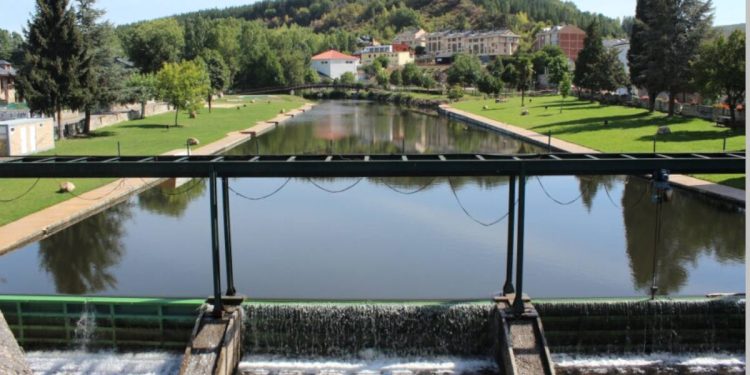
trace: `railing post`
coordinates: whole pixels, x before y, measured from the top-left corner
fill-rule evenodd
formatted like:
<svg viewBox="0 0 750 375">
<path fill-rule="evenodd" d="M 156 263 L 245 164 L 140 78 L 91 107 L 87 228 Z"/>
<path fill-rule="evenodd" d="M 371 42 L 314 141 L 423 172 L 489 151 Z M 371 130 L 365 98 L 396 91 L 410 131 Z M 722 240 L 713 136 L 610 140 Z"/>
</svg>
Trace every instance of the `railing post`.
<svg viewBox="0 0 750 375">
<path fill-rule="evenodd" d="M 234 285 L 233 274 L 232 240 L 231 231 L 230 201 L 229 190 L 229 177 L 222 177 L 222 187 L 223 209 L 224 231 L 225 252 L 227 279 L 227 290 L 226 295 L 233 296 L 237 293 Z"/>
<path fill-rule="evenodd" d="M 509 176 L 509 208 L 508 219 L 507 242 L 506 276 L 503 292 L 505 295 L 514 293 L 514 289 L 512 281 L 513 273 L 513 260 L 514 242 L 515 218 L 516 176 Z"/>
<path fill-rule="evenodd" d="M 516 315 L 520 315 L 524 313 L 523 290 L 523 269 L 524 247 L 525 194 L 526 176 L 523 167 L 519 176 L 519 181 L 518 185 L 519 193 L 517 241 L 517 254 L 516 277 L 516 292 L 513 304 L 513 310 Z"/>
<path fill-rule="evenodd" d="M 217 175 L 212 166 L 210 173 L 209 183 L 210 189 L 210 203 L 212 254 L 213 276 L 214 302 L 214 306 L 213 315 L 220 318 L 223 310 L 221 298 L 220 265 L 220 253 L 219 244 L 218 221 L 217 184 Z"/>
</svg>

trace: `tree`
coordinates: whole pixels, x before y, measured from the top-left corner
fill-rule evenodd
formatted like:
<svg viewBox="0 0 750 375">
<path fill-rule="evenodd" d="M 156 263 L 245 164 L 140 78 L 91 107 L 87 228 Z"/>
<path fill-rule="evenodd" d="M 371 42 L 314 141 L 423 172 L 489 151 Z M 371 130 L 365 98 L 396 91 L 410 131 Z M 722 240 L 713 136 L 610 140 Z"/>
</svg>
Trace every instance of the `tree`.
<svg viewBox="0 0 750 375">
<path fill-rule="evenodd" d="M 659 24 L 660 36 L 669 42 L 668 48 L 664 51 L 666 55 L 665 60 L 666 64 L 662 66 L 666 87 L 669 92 L 669 104 L 668 115 L 673 117 L 676 98 L 677 94 L 690 89 L 689 85 L 692 77 L 690 62 L 695 60 L 698 56 L 700 45 L 704 37 L 710 32 L 713 19 L 711 10 L 712 5 L 710 0 L 703 1 L 699 0 L 663 0 L 667 2 L 668 21 Z"/>
<path fill-rule="evenodd" d="M 515 56 L 512 65 L 513 67 L 508 77 L 512 79 L 512 83 L 522 94 L 522 106 L 525 106 L 525 93 L 531 86 L 534 74 L 533 63 L 530 56 L 525 53 L 521 53 Z"/>
<path fill-rule="evenodd" d="M 20 34 L 2 29 L 0 29 L 0 60 L 6 60 L 20 68 L 22 61 L 23 52 L 22 48 L 24 43 L 23 38 Z"/>
<path fill-rule="evenodd" d="M 305 74 L 305 83 L 319 83 L 320 81 L 320 77 L 318 73 L 315 69 L 309 68 L 308 68 Z"/>
<path fill-rule="evenodd" d="M 397 69 L 392 71 L 389 80 L 391 84 L 398 87 L 403 85 L 402 74 L 400 70 Z"/>
<path fill-rule="evenodd" d="M 478 83 L 478 88 L 480 92 L 485 93 L 492 96 L 497 96 L 501 92 L 503 88 L 503 84 L 502 80 L 494 76 L 488 72 L 485 72 L 480 79 Z"/>
<path fill-rule="evenodd" d="M 132 74 L 125 82 L 126 93 L 123 99 L 124 102 L 136 102 L 141 104 L 141 109 L 140 118 L 145 120 L 145 108 L 146 102 L 157 97 L 158 93 L 157 83 L 154 74 Z"/>
<path fill-rule="evenodd" d="M 422 86 L 423 84 L 423 79 L 424 73 L 416 64 L 412 63 L 406 63 L 401 72 L 402 80 L 403 84 L 409 86 L 407 85 Z"/>
<path fill-rule="evenodd" d="M 448 91 L 447 95 L 450 100 L 456 101 L 463 97 L 464 96 L 464 92 L 463 88 L 459 85 L 452 85 Z"/>
<path fill-rule="evenodd" d="M 663 11 L 660 19 L 657 9 L 661 2 L 646 0 L 637 0 L 636 11 L 630 35 L 631 42 L 628 52 L 628 64 L 632 83 L 647 90 L 649 98 L 649 112 L 654 111 L 656 97 L 661 90 L 666 89 L 661 69 L 665 61 L 664 49 L 667 47 L 658 32 L 659 22 L 663 22 Z"/>
<path fill-rule="evenodd" d="M 123 84 L 128 73 L 125 67 L 116 61 L 116 53 L 115 49 L 116 39 L 113 26 L 107 22 L 99 22 L 100 18 L 104 15 L 104 11 L 94 8 L 96 0 L 77 0 L 78 5 L 76 15 L 83 38 L 87 56 L 83 61 L 84 65 L 81 69 L 85 73 L 82 89 L 83 107 L 85 114 L 84 128 L 83 132 L 87 134 L 90 132 L 91 114 L 94 110 L 109 106 L 113 103 L 121 102 L 124 88 Z"/>
<path fill-rule="evenodd" d="M 458 84 L 459 85 L 472 86 L 476 84 L 481 77 L 481 62 L 477 56 L 460 53 L 455 55 L 453 63 L 447 71 L 447 80 L 449 84 L 454 85 Z"/>
<path fill-rule="evenodd" d="M 210 84 L 210 89 L 207 98 L 210 113 L 212 110 L 212 99 L 213 95 L 223 92 L 228 87 L 230 78 L 230 72 L 222 57 L 218 52 L 211 50 L 205 50 L 201 57 L 206 66 Z"/>
<path fill-rule="evenodd" d="M 579 53 L 576 61 L 573 82 L 576 86 L 594 91 L 598 91 L 601 87 L 600 76 L 596 70 L 602 66 L 602 60 L 605 52 L 600 32 L 597 24 L 593 21 L 586 29 L 586 35 L 583 47 Z"/>
<path fill-rule="evenodd" d="M 32 111 L 36 111 L 51 115 L 56 112 L 59 136 L 64 138 L 64 128 L 62 124 L 62 109 L 66 106 L 72 109 L 79 109 L 83 103 L 81 94 L 82 78 L 88 73 L 81 70 L 85 65 L 83 60 L 87 57 L 81 33 L 76 23 L 75 13 L 69 8 L 67 0 L 37 0 L 35 14 L 29 22 L 24 45 L 24 58 L 18 79 L 19 90 L 28 103 Z"/>
<path fill-rule="evenodd" d="M 183 52 L 185 43 L 183 29 L 175 19 L 171 18 L 166 18 L 146 22 L 138 25 L 127 31 L 122 38 L 122 44 L 125 51 L 129 57 L 142 72 L 147 73 L 159 71 L 165 63 L 175 62 L 179 61 L 180 57 Z"/>
<path fill-rule="evenodd" d="M 745 97 L 745 38 L 745 33 L 740 30 L 734 30 L 726 40 L 723 35 L 701 47 L 698 59 L 694 63 L 692 67 L 695 73 L 694 78 L 695 84 L 704 95 L 714 97 L 724 95 L 729 106 L 731 119 L 733 126 L 736 120 L 735 111 L 737 104 L 742 102 Z"/>
<path fill-rule="evenodd" d="M 381 68 L 377 70 L 376 75 L 376 80 L 378 84 L 379 85 L 385 89 L 388 85 L 389 80 L 389 76 L 386 70 Z"/>
<path fill-rule="evenodd" d="M 342 85 L 353 85 L 356 81 L 356 76 L 351 72 L 345 72 L 340 76 L 339 81 Z"/>
<path fill-rule="evenodd" d="M 156 75 L 156 79 L 159 96 L 170 104 L 175 108 L 175 126 L 178 126 L 178 116 L 179 110 L 196 111 L 202 106 L 205 95 L 210 89 L 210 81 L 204 65 L 198 61 L 188 61 L 180 63 L 167 63 Z"/>
<path fill-rule="evenodd" d="M 564 72 L 560 81 L 558 85 L 560 94 L 562 97 L 560 109 L 560 113 L 562 113 L 564 100 L 569 95 L 571 88 L 571 83 L 572 85 L 570 74 L 569 72 Z"/>
<path fill-rule="evenodd" d="M 547 63 L 547 69 L 549 76 L 549 82 L 554 84 L 558 86 L 566 74 L 569 76 L 570 68 L 568 60 L 565 55 L 559 55 L 549 59 Z"/>
</svg>

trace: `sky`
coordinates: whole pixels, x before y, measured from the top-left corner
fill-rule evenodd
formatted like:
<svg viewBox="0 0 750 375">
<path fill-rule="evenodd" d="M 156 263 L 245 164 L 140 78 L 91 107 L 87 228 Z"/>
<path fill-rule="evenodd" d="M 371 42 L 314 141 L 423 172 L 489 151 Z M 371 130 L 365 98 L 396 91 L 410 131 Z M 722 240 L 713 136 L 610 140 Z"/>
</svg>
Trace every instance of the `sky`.
<svg viewBox="0 0 750 375">
<path fill-rule="evenodd" d="M 99 0 L 97 4 L 107 12 L 106 17 L 116 25 L 129 23 L 142 20 L 167 16 L 197 10 L 242 5 L 256 2 L 252 0 Z M 34 0 L 0 0 L 0 28 L 18 32 L 22 31 L 34 10 Z M 634 14 L 636 0 L 571 0 L 582 10 L 603 14 L 612 18 L 630 16 Z M 722 25 L 744 23 L 746 16 L 746 0 L 713 0 L 715 11 L 715 25 Z"/>
</svg>

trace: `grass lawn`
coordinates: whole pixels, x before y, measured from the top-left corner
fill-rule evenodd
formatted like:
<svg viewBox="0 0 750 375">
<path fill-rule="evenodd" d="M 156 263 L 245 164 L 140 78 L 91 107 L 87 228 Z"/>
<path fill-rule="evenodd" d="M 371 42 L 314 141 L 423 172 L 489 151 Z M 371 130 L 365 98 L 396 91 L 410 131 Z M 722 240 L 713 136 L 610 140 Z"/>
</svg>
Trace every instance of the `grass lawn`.
<svg viewBox="0 0 750 375">
<path fill-rule="evenodd" d="M 130 121 L 107 127 L 94 132 L 87 138 L 68 139 L 56 142 L 56 148 L 39 155 L 117 155 L 117 141 L 120 141 L 121 155 L 155 155 L 177 149 L 184 149 L 187 137 L 195 137 L 204 145 L 219 140 L 229 132 L 249 128 L 259 121 L 275 117 L 281 109 L 290 110 L 301 106 L 304 102 L 302 98 L 287 96 L 273 96 L 251 103 L 243 98 L 239 105 L 240 109 L 216 108 L 209 114 L 207 108 L 202 110 L 196 119 L 189 119 L 187 113 L 180 113 L 178 127 L 174 127 L 174 111 L 149 117 L 143 120 Z M 3 179 L 0 189 L 0 225 L 6 224 L 34 212 L 71 198 L 70 194 L 57 193 L 61 179 L 41 179 L 28 194 L 17 200 L 10 202 L 5 201 L 21 195 L 34 184 L 35 179 Z M 75 193 L 80 194 L 106 184 L 114 179 L 68 179 L 76 185 Z"/>
<path fill-rule="evenodd" d="M 745 135 L 715 126 L 713 122 L 695 118 L 679 117 L 667 118 L 665 114 L 657 112 L 651 113 L 644 109 L 594 103 L 569 96 L 562 105 L 561 113 L 561 96 L 545 96 L 526 99 L 532 101 L 525 103 L 530 115 L 521 116 L 521 97 L 510 98 L 507 102 L 497 104 L 492 100 L 467 100 L 453 104 L 455 108 L 544 134 L 551 131 L 553 137 L 571 142 L 603 152 L 653 152 L 653 137 L 659 125 L 669 125 L 672 134 L 657 137 L 656 152 L 721 152 L 725 135 L 727 139 L 727 151 L 745 150 Z M 744 175 L 723 175 L 696 175 L 695 177 L 743 189 L 745 185 Z M 486 105 L 488 109 L 482 109 Z"/>
</svg>

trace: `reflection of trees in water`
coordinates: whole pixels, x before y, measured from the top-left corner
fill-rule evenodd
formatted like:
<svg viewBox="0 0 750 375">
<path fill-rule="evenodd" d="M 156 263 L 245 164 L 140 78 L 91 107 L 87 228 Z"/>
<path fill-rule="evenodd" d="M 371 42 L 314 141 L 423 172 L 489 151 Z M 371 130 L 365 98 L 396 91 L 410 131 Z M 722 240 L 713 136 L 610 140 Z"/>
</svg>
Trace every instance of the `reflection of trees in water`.
<svg viewBox="0 0 750 375">
<path fill-rule="evenodd" d="M 620 176 L 608 176 L 575 176 L 579 181 L 579 188 L 581 195 L 581 199 L 584 205 L 590 213 L 592 207 L 593 201 L 600 189 L 607 189 L 611 192 L 616 182 L 620 181 L 624 178 Z"/>
<path fill-rule="evenodd" d="M 39 254 L 40 258 L 40 267 L 51 275 L 55 283 L 57 292 L 69 294 L 83 294 L 100 292 L 112 288 L 116 288 L 117 280 L 110 272 L 110 268 L 118 264 L 123 254 L 124 247 L 122 241 L 124 222 L 132 216 L 131 211 L 132 206 L 131 202 L 124 202 L 91 217 L 40 242 Z"/>
<path fill-rule="evenodd" d="M 138 196 L 138 203 L 139 207 L 153 213 L 179 218 L 185 213 L 190 202 L 202 196 L 205 191 L 206 185 L 202 179 L 193 179 L 183 185 L 175 189 L 162 186 L 155 187 L 144 192 Z"/>
<path fill-rule="evenodd" d="M 429 184 L 427 190 L 440 185 L 447 185 L 451 184 L 455 189 L 460 189 L 466 186 L 471 185 L 478 187 L 484 190 L 490 190 L 497 187 L 507 185 L 509 178 L 504 176 L 492 176 L 488 177 L 480 176 L 465 176 L 461 177 L 405 177 L 371 178 L 368 180 L 376 185 L 389 185 L 400 189 L 409 190 L 416 190 Z"/>
<path fill-rule="evenodd" d="M 716 204 L 700 198 L 692 197 L 690 193 L 675 190 L 673 200 L 664 204 L 662 210 L 662 222 L 659 246 L 657 252 L 658 259 L 656 281 L 660 294 L 678 293 L 689 277 L 689 267 L 696 265 L 700 256 L 712 256 L 720 262 L 739 263 L 744 262 L 745 241 L 744 237 L 745 219 L 744 214 L 721 208 Z M 656 211 L 656 204 L 652 203 L 648 183 L 631 176 L 625 186 L 622 202 L 627 244 L 627 251 L 636 288 L 648 293 L 650 289 L 653 269 L 654 230 Z M 647 196 L 643 197 L 644 189 L 648 189 Z"/>
<path fill-rule="evenodd" d="M 321 114 L 303 123 L 290 123 L 280 126 L 259 138 L 246 143 L 227 153 L 231 155 L 245 155 L 254 154 L 259 150 L 261 154 L 319 154 L 323 153 L 346 154 L 450 153 L 529 153 L 540 152 L 540 148 L 525 143 L 518 140 L 441 117 L 431 116 L 407 110 L 392 109 L 386 106 L 368 106 L 359 108 L 359 113 L 355 115 L 348 112 L 344 115 L 328 116 Z"/>
</svg>

